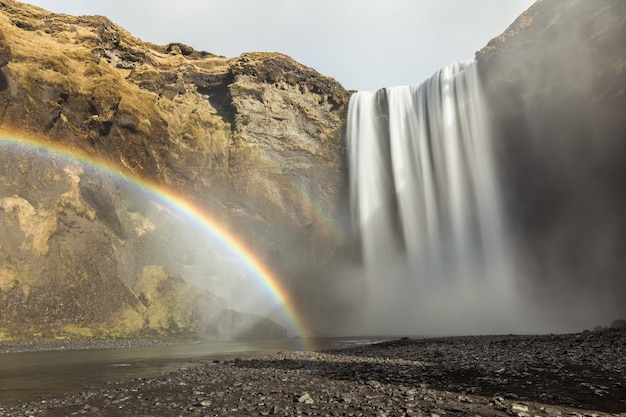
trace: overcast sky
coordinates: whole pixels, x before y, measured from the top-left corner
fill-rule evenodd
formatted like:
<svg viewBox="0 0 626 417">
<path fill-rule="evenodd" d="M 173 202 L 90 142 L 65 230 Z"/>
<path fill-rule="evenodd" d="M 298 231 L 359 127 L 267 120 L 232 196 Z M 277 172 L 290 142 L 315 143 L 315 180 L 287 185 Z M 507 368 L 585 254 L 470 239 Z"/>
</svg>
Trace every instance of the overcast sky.
<svg viewBox="0 0 626 417">
<path fill-rule="evenodd" d="M 231 57 L 250 51 L 275 51 L 285 53 L 300 62 L 336 79 L 348 89 L 373 90 L 383 87 L 419 83 L 447 64 L 469 59 L 492 38 L 504 31 L 535 0 L 176 0 L 27 0 L 27 2 L 55 12 L 76 15 L 104 15 L 142 40 L 160 44 L 180 41 L 197 49 Z"/>
</svg>

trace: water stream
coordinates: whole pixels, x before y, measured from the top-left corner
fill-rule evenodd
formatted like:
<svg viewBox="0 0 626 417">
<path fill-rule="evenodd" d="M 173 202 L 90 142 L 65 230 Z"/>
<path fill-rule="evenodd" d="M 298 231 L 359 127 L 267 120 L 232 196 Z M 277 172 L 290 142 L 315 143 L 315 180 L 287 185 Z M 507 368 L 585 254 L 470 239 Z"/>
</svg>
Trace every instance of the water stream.
<svg viewBox="0 0 626 417">
<path fill-rule="evenodd" d="M 226 360 L 249 355 L 261 355 L 270 354 L 280 351 L 294 351 L 301 350 L 303 345 L 302 340 L 294 338 L 261 341 L 224 341 L 131 348 L 41 351 L 0 354 L 0 404 L 4 405 L 36 400 L 40 397 L 81 391 L 86 387 L 97 388 L 109 382 L 120 382 L 134 378 L 154 377 L 185 367 L 189 367 L 216 360 Z M 358 344 L 367 344 L 382 340 L 384 338 L 356 338 L 328 337 L 307 340 L 307 345 L 320 349 L 340 348 Z"/>
<path fill-rule="evenodd" d="M 489 330 L 494 331 L 493 323 L 500 320 L 492 314 L 513 301 L 514 279 L 507 265 L 508 245 L 500 203 L 489 134 L 476 65 L 471 62 L 450 65 L 419 85 L 387 88 L 372 92 L 359 92 L 352 97 L 349 109 L 347 139 L 349 158 L 353 218 L 361 238 L 367 275 L 368 296 L 364 303 L 364 331 L 383 331 L 433 334 L 477 331 L 476 323 L 489 324 Z"/>
</svg>

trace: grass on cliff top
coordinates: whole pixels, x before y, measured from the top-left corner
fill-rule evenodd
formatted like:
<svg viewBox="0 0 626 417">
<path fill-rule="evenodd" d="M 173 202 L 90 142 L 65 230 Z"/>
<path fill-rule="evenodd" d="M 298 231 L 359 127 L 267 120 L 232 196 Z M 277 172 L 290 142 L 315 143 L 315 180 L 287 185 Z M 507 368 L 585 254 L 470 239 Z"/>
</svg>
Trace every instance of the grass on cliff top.
<svg viewBox="0 0 626 417">
<path fill-rule="evenodd" d="M 143 89 L 126 79 L 132 70 L 115 67 L 100 56 L 103 50 L 111 47 L 113 52 L 122 55 L 125 49 L 132 49 L 146 57 L 140 66 L 142 71 L 154 71 L 159 73 L 184 69 L 204 73 L 222 73 L 227 71 L 228 59 L 211 55 L 198 59 L 190 59 L 181 55 L 165 54 L 134 37 L 110 22 L 106 29 L 115 32 L 119 37 L 117 46 L 108 45 L 98 34 L 100 27 L 86 18 L 75 18 L 71 16 L 50 14 L 41 9 L 17 3 L 9 2 L 14 8 L 9 7 L 5 13 L 0 14 L 0 27 L 13 56 L 8 65 L 11 73 L 20 77 L 19 85 L 44 84 L 57 86 L 68 93 L 102 97 L 122 97 L 119 110 L 130 114 L 137 119 L 140 128 L 157 114 L 167 121 L 167 114 L 157 107 L 158 95 Z M 157 64 L 158 68 L 153 67 L 152 62 Z"/>
</svg>

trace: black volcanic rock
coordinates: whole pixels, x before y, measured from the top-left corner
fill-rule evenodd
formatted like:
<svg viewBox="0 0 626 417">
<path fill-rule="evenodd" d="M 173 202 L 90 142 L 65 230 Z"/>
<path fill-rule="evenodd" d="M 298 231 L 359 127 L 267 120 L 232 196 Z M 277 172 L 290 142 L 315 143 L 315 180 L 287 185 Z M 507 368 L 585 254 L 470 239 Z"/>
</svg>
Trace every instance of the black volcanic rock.
<svg viewBox="0 0 626 417">
<path fill-rule="evenodd" d="M 617 319 L 610 323 L 610 328 L 617 329 L 622 329 L 622 330 L 626 329 L 626 320 L 622 319 Z"/>
<path fill-rule="evenodd" d="M 624 330 L 596 333 L 535 336 L 491 336 L 426 339 L 405 339 L 319 352 L 280 352 L 272 354 L 241 353 L 217 359 L 213 356 L 187 361 L 179 370 L 159 375 L 138 375 L 135 379 L 104 384 L 96 377 L 85 388 L 81 384 L 70 392 L 60 393 L 58 386 L 50 393 L 33 401 L 36 394 L 23 389 L 15 396 L 23 400 L 4 402 L 0 407 L 2 416 L 93 414 L 123 416 L 149 415 L 179 416 L 183 408 L 189 415 L 298 415 L 321 416 L 335 415 L 473 416 L 498 417 L 507 416 L 622 416 L 626 401 L 623 373 L 626 368 L 623 354 L 626 338 Z"/>
</svg>

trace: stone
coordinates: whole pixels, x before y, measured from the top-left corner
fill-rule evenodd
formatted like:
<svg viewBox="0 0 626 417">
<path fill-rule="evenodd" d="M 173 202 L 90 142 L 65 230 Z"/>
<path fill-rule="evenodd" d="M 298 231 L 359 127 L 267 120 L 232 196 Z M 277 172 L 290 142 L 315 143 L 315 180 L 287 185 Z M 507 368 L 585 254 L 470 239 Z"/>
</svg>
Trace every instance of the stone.
<svg viewBox="0 0 626 417">
<path fill-rule="evenodd" d="M 194 48 L 188 45 L 187 45 L 180 43 L 169 43 L 166 48 L 167 52 L 174 54 L 183 55 L 190 55 L 194 52 Z"/>
<path fill-rule="evenodd" d="M 314 404 L 314 400 L 312 398 L 309 393 L 306 392 L 297 398 L 297 402 L 307 404 Z"/>
<path fill-rule="evenodd" d="M 490 403 L 498 407 L 502 407 L 505 405 L 505 401 L 503 397 L 499 396 L 495 396 L 491 399 Z"/>
<path fill-rule="evenodd" d="M 39 391 L 34 393 L 31 402 L 14 406 L 0 404 L 0 415 L 9 417 L 26 415 L 29 409 L 37 414 L 66 415 L 75 410 L 77 414 L 91 414 L 80 408 L 84 403 L 97 404 L 100 410 L 96 415 L 120 415 L 119 406 L 124 408 L 123 415 L 164 416 L 179 416 L 188 410 L 195 415 L 265 415 L 386 416 L 489 416 L 493 415 L 523 417 L 534 415 L 557 417 L 561 415 L 621 415 L 626 392 L 614 385 L 623 375 L 624 368 L 623 351 L 614 348 L 626 345 L 626 333 L 614 331 L 594 336 L 590 343 L 578 343 L 575 334 L 551 336 L 491 336 L 443 338 L 416 340 L 401 347 L 389 342 L 329 351 L 295 352 L 285 351 L 279 356 L 272 352 L 261 352 L 227 360 L 217 364 L 200 362 L 160 375 L 117 382 L 114 376 L 109 384 L 85 387 L 81 392 L 40 397 Z M 530 380 L 543 391 L 526 390 L 523 385 L 509 386 L 525 401 L 509 401 L 506 395 L 495 394 L 492 398 L 490 411 L 486 403 L 490 399 L 483 394 L 494 388 L 490 381 L 479 377 L 470 381 L 480 388 L 472 404 L 464 402 L 461 388 L 450 392 L 440 375 L 463 369 L 480 369 L 497 368 L 493 363 L 494 357 L 505 362 L 510 370 L 527 370 L 519 381 Z M 410 362 L 420 361 L 431 352 L 433 345 L 439 345 L 445 354 L 430 361 L 427 366 L 415 365 L 420 382 L 411 382 L 414 375 L 404 375 L 374 393 L 368 379 L 382 380 Z M 39 343 L 39 348 L 61 346 L 67 349 L 85 348 L 84 342 L 48 341 Z M 592 389 L 605 389 L 600 380 L 611 380 L 611 397 L 594 397 Z M 584 361 L 583 353 L 595 352 L 599 366 L 592 366 Z M 406 392 L 414 386 L 420 389 L 414 404 L 409 405 Z M 123 341 L 115 341 L 116 345 L 108 345 L 99 340 L 92 348 L 123 347 Z M 349 372 L 359 368 L 368 369 L 369 378 L 364 379 Z M 315 401 L 314 405 L 297 402 L 306 394 Z M 204 400 L 212 400 L 214 404 L 204 409 L 197 406 Z M 592 383 L 577 384 L 570 381 L 582 380 L 584 374 Z M 116 404 L 111 401 L 128 397 L 133 398 Z M 341 397 L 352 397 L 352 402 L 341 402 Z M 545 401 L 546 395 L 555 397 Z M 6 387 L 11 391 L 9 379 Z"/>
<path fill-rule="evenodd" d="M 626 320 L 622 319 L 617 319 L 613 321 L 612 321 L 610 325 L 610 328 L 617 329 L 626 329 Z"/>
<path fill-rule="evenodd" d="M 511 405 L 511 411 L 516 412 L 528 412 L 529 410 L 528 406 L 524 404 L 514 403 L 512 404 Z"/>
</svg>

